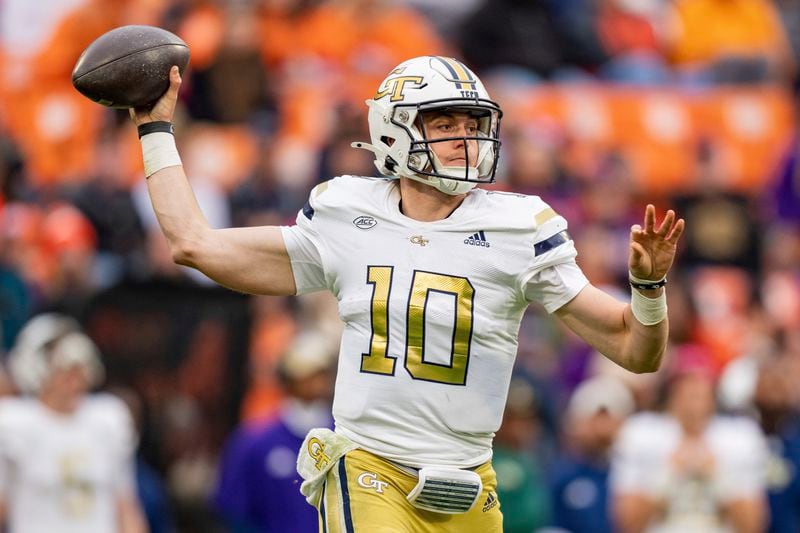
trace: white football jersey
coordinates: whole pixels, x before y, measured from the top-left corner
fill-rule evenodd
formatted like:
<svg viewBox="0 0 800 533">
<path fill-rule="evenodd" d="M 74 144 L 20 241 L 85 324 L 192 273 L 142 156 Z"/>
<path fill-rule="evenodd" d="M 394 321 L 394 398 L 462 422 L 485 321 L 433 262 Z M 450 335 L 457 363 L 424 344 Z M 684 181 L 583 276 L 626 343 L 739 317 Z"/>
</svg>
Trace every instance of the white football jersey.
<svg viewBox="0 0 800 533">
<path fill-rule="evenodd" d="M 344 321 L 333 411 L 337 431 L 373 453 L 409 466 L 436 464 L 469 467 L 489 460 L 494 433 L 500 425 L 517 348 L 517 336 L 522 315 L 531 301 L 539 301 L 550 313 L 572 299 L 588 282 L 575 263 L 576 250 L 566 231 L 567 222 L 538 197 L 474 189 L 447 219 L 431 222 L 416 221 L 401 214 L 398 182 L 391 179 L 342 176 L 315 187 L 295 226 L 282 228 L 299 294 L 328 288 L 337 297 L 340 317 Z"/>
<path fill-rule="evenodd" d="M 0 401 L 0 495 L 7 505 L 9 533 L 106 533 L 118 530 L 116 499 L 120 494 L 135 495 L 132 458 L 137 443 L 131 417 L 124 403 L 112 395 L 101 394 L 87 397 L 73 415 L 60 415 L 33 398 L 5 398 Z"/>
</svg>

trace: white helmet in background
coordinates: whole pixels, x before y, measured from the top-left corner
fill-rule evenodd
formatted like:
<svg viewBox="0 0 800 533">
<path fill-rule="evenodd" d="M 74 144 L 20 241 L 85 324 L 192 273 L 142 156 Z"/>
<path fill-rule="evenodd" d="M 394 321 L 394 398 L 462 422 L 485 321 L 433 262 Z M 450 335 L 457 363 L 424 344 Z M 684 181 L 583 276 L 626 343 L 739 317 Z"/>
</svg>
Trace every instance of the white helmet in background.
<svg viewBox="0 0 800 533">
<path fill-rule="evenodd" d="M 35 394 L 39 392 L 52 369 L 82 366 L 88 371 L 90 386 L 98 386 L 104 377 L 104 368 L 102 364 L 99 350 L 91 339 L 81 331 L 79 324 L 73 318 L 55 313 L 45 313 L 32 318 L 20 332 L 14 346 L 9 354 L 8 364 L 11 375 L 17 387 L 24 393 Z"/>
<path fill-rule="evenodd" d="M 333 368 L 338 352 L 338 343 L 335 337 L 318 330 L 307 330 L 297 336 L 283 353 L 279 361 L 278 370 L 282 377 L 289 380 L 302 380 L 320 371 Z"/>
<path fill-rule="evenodd" d="M 500 146 L 499 127 L 502 113 L 498 105 L 492 101 L 482 83 L 474 73 L 462 63 L 452 58 L 433 56 L 423 56 L 406 61 L 394 69 L 382 83 L 374 97 L 366 102 L 369 109 L 368 119 L 371 143 L 357 142 L 351 146 L 372 151 L 376 156 L 375 165 L 383 175 L 410 178 L 430 185 L 445 193 L 455 195 L 467 192 L 478 184 L 494 182 Z M 422 116 L 427 113 L 444 111 L 467 113 L 478 119 L 478 130 L 475 136 L 458 136 L 432 140 L 427 138 L 422 123 Z M 465 160 L 470 162 L 469 144 L 477 145 L 478 153 L 476 167 L 444 166 L 430 147 L 433 143 L 464 139 Z"/>
</svg>

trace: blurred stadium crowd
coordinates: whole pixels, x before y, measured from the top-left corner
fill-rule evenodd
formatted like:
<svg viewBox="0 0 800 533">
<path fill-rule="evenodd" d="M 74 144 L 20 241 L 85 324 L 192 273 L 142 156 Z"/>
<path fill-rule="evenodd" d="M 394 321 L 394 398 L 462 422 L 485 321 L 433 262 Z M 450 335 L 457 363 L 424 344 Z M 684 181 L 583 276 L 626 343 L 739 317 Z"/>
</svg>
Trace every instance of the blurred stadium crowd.
<svg viewBox="0 0 800 533">
<path fill-rule="evenodd" d="M 592 282 L 628 298 L 626 254 L 629 229 L 648 202 L 678 211 L 687 228 L 668 288 L 671 343 L 663 370 L 653 375 L 628 375 L 611 367 L 540 309 L 530 308 L 521 328 L 518 363 L 495 459 L 507 532 L 527 532 L 551 526 L 577 532 L 633 531 L 658 516 L 666 531 L 720 531 L 717 519 L 736 520 L 737 495 L 709 481 L 713 468 L 741 473 L 724 482 L 769 501 L 770 532 L 800 532 L 800 154 L 797 136 L 796 93 L 800 55 L 800 0 L 4 0 L 0 7 L 0 354 L 10 350 L 23 323 L 40 312 L 58 311 L 78 318 L 103 353 L 109 385 L 135 393 L 142 401 L 141 456 L 164 481 L 171 511 L 160 510 L 180 531 L 249 531 L 283 496 L 242 501 L 247 483 L 231 449 L 276 417 L 298 390 L 290 384 L 320 370 L 318 352 L 305 369 L 282 358 L 299 334 L 309 329 L 335 340 L 338 330 L 335 303 L 322 296 L 292 300 L 237 295 L 217 288 L 208 279 L 173 264 L 147 200 L 136 133 L 124 110 L 107 110 L 85 99 L 70 86 L 70 72 L 82 49 L 105 31 L 124 24 L 154 24 L 175 32 L 189 44 L 192 56 L 184 82 L 177 138 L 187 173 L 212 226 L 290 224 L 314 184 L 340 174 L 375 174 L 370 155 L 350 148 L 350 141 L 368 139 L 363 102 L 397 63 L 417 55 L 452 55 L 474 68 L 504 111 L 498 189 L 540 195 L 568 220 L 579 251 L 578 262 Z M 740 445 L 753 464 L 741 465 L 704 437 L 715 412 L 745 417 L 721 447 Z M 691 488 L 666 475 L 658 487 L 640 480 L 641 474 L 680 469 L 677 464 L 696 463 Z M 671 451 L 640 458 L 630 450 L 650 446 L 633 435 L 649 428 L 660 442 L 674 441 Z M 286 491 L 297 491 L 283 455 L 261 462 Z M 663 503 L 647 517 L 626 507 L 625 494 Z M 641 411 L 666 409 L 666 418 L 643 429 Z M 684 427 L 676 435 L 665 419 Z M 700 437 L 687 444 L 690 426 Z M 325 400 L 325 386 L 311 400 Z"/>
</svg>

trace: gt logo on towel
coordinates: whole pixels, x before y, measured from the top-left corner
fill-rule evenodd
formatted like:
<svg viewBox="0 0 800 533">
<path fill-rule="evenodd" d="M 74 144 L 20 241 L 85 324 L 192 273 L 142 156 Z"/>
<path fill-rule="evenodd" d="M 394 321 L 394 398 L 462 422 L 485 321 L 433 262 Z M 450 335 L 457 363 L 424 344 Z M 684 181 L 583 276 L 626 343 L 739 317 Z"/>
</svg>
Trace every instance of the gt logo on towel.
<svg viewBox="0 0 800 533">
<path fill-rule="evenodd" d="M 319 471 L 330 462 L 330 457 L 324 453 L 325 445 L 318 439 L 315 437 L 309 440 L 307 447 L 309 455 L 316 461 L 315 466 Z"/>
<path fill-rule="evenodd" d="M 359 485 L 365 488 L 374 488 L 377 493 L 381 494 L 384 492 L 384 488 L 389 485 L 387 482 L 379 481 L 377 474 L 369 472 L 363 472 L 358 476 L 357 481 Z"/>
</svg>

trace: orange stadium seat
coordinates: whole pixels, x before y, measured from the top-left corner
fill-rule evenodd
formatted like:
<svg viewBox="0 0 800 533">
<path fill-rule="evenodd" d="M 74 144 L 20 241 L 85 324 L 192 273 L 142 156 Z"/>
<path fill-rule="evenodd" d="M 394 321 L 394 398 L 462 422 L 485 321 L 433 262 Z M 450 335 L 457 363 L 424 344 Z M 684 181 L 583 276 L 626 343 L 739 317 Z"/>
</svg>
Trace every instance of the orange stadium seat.
<svg viewBox="0 0 800 533">
<path fill-rule="evenodd" d="M 716 89 L 713 93 L 706 93 L 697 109 L 698 117 L 697 123 L 702 135 L 708 139 L 717 148 L 729 180 L 727 185 L 730 189 L 748 193 L 757 193 L 767 184 L 793 135 L 794 106 L 790 94 L 779 88 L 746 89 L 729 87 Z"/>
<path fill-rule="evenodd" d="M 631 167 L 635 187 L 644 193 L 660 195 L 688 190 L 692 187 L 693 168 L 697 138 L 691 112 L 681 94 L 667 89 L 650 89 L 645 91 L 632 89 L 612 89 L 605 92 L 613 123 L 614 143 Z"/>
<path fill-rule="evenodd" d="M 251 380 L 241 406 L 241 418 L 245 421 L 254 421 L 268 419 L 276 414 L 284 395 L 282 388 L 276 376 L 278 361 L 298 331 L 297 324 L 290 314 L 280 309 L 277 304 L 259 300 L 255 305 L 263 308 L 257 314 L 257 318 L 251 332 L 249 362 L 251 369 Z"/>
<path fill-rule="evenodd" d="M 670 54 L 675 63 L 690 65 L 714 60 L 724 56 L 737 54 L 750 55 L 762 54 L 766 56 L 788 53 L 788 45 L 785 33 L 773 2 L 766 0 L 736 0 L 721 2 L 717 0 L 675 0 L 670 27 L 674 30 L 670 36 Z"/>
<path fill-rule="evenodd" d="M 276 7 L 268 8 L 264 7 L 260 15 L 261 50 L 262 58 L 267 68 L 273 69 L 278 68 L 288 59 L 296 55 L 300 47 L 299 38 L 297 30 L 299 24 L 303 19 L 304 12 L 290 13 L 288 9 Z"/>
<path fill-rule="evenodd" d="M 93 166 L 95 144 L 101 127 L 104 110 L 75 91 L 68 80 L 28 91 L 26 98 L 17 100 L 5 109 L 8 129 L 19 145 L 27 163 L 32 181 L 40 185 L 54 184 L 69 180 L 79 180 L 87 178 Z"/>
<path fill-rule="evenodd" d="M 19 143 L 34 182 L 41 185 L 85 179 L 92 170 L 94 150 L 104 113 L 103 108 L 81 96 L 70 85 L 70 75 L 78 56 L 87 45 L 103 33 L 132 19 L 141 24 L 153 23 L 165 4 L 160 0 L 125 0 L 114 2 L 103 0 L 86 0 L 65 13 L 58 13 L 59 19 L 53 23 L 52 30 L 43 36 L 37 52 L 21 65 L 7 50 L 0 54 L 0 114 L 10 134 Z M 19 83 L 7 81 L 11 70 L 21 68 L 28 70 Z"/>
<path fill-rule="evenodd" d="M 658 195 L 686 192 L 698 186 L 696 173 L 699 142 L 711 141 L 721 152 L 731 189 L 754 193 L 766 184 L 792 136 L 793 105 L 790 95 L 778 88 L 713 88 L 699 94 L 660 88 L 630 88 L 583 84 L 566 86 L 550 85 L 536 87 L 506 102 L 506 116 L 520 123 L 545 118 L 556 122 L 565 130 L 568 140 L 565 156 L 568 166 L 581 174 L 591 176 L 604 156 L 613 150 L 621 154 L 630 165 L 637 189 L 641 192 Z"/>
<path fill-rule="evenodd" d="M 141 145 L 135 128 L 131 127 L 127 127 L 122 130 L 116 140 L 118 144 L 117 151 L 119 169 L 121 174 L 127 177 L 126 183 L 130 186 L 134 185 L 142 178 L 143 172 L 143 166 Z"/>
<path fill-rule="evenodd" d="M 372 95 L 389 70 L 409 57 L 442 53 L 444 44 L 429 23 L 414 11 L 399 6 L 377 9 L 359 9 L 353 5 L 325 3 L 293 16 L 267 11 L 262 19 L 262 30 L 265 34 L 261 49 L 262 59 L 272 71 L 281 72 L 282 85 L 277 88 L 281 118 L 281 135 L 302 138 L 316 147 L 327 138 L 328 128 L 332 126 L 324 115 L 320 118 L 320 110 L 327 112 L 340 103 L 363 107 L 363 101 Z M 276 33 L 268 38 L 270 32 Z"/>
<path fill-rule="evenodd" d="M 400 6 L 376 7 L 363 8 L 345 3 L 325 3 L 310 11 L 299 28 L 300 51 L 336 64 L 348 81 L 344 89 L 351 100 L 360 103 L 373 94 L 389 70 L 410 57 L 439 54 L 444 50 L 444 45 L 430 24 L 417 12 Z"/>
<path fill-rule="evenodd" d="M 193 68 L 204 69 L 211 65 L 223 41 L 225 29 L 225 18 L 219 7 L 211 4 L 201 4 L 189 12 L 178 29 L 178 34 L 187 44 L 191 51 L 190 63 Z"/>
<path fill-rule="evenodd" d="M 564 163 L 578 175 L 592 175 L 601 163 L 604 154 L 613 147 L 613 122 L 603 94 L 596 86 L 587 84 L 565 86 L 549 85 L 533 87 L 524 95 L 502 104 L 512 104 L 506 108 L 505 117 L 510 117 L 518 123 L 528 122 L 543 118 L 561 125 L 567 139 L 564 156 Z"/>
<path fill-rule="evenodd" d="M 254 135 L 243 125 L 223 125 L 204 123 L 194 125 L 186 133 L 185 138 L 181 141 L 182 157 L 190 175 L 195 173 L 211 180 L 225 190 L 229 192 L 251 174 L 256 164 L 258 149 Z"/>
</svg>

